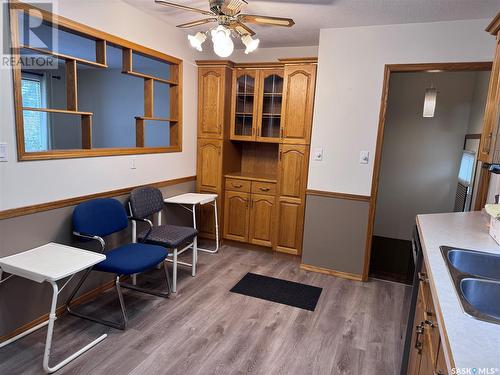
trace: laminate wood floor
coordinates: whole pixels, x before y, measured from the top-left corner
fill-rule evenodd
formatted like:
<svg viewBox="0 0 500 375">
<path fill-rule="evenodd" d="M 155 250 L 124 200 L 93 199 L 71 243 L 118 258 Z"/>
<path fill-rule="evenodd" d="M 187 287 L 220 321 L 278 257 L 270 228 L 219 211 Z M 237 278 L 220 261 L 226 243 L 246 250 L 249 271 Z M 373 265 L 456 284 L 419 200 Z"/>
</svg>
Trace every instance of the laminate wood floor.
<svg viewBox="0 0 500 375">
<path fill-rule="evenodd" d="M 106 331 L 108 338 L 85 354 L 57 372 L 57 374 L 153 375 L 158 374 L 180 375 L 241 374 L 280 374 L 287 375 L 324 374 L 383 375 L 398 374 L 405 333 L 405 322 L 409 300 L 409 288 L 401 284 L 373 280 L 363 283 L 300 270 L 298 258 L 266 251 L 224 245 L 218 255 L 200 253 L 197 277 L 192 278 L 187 270 L 179 272 L 178 293 L 174 299 L 162 299 L 126 290 L 124 294 L 129 317 L 129 328 L 124 332 L 66 315 L 56 321 L 52 364 Z M 251 272 L 308 284 L 324 288 L 315 312 L 313 312 L 228 292 L 247 272 Z M 0 350 L 0 374 L 41 374 L 44 343 L 46 330 L 42 329 Z M 84 307 L 109 320 L 120 316 L 115 291 L 110 291 Z M 145 282 L 160 286 L 160 271 L 153 271 L 149 274 L 157 280 Z"/>
</svg>

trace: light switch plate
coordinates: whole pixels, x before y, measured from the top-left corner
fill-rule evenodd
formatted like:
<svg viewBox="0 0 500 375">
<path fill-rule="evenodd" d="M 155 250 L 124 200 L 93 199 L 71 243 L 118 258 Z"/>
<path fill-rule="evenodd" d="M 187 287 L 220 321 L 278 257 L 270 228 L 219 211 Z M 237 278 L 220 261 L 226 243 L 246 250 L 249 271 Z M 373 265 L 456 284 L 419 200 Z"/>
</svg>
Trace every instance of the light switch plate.
<svg viewBox="0 0 500 375">
<path fill-rule="evenodd" d="M 369 162 L 369 151 L 362 151 L 360 152 L 359 163 L 362 164 L 368 164 Z"/>
<path fill-rule="evenodd" d="M 7 162 L 8 160 L 7 143 L 3 142 L 1 143 L 0 144 L 0 162 Z"/>
<path fill-rule="evenodd" d="M 323 148 L 315 148 L 313 152 L 313 160 L 316 161 L 322 161 L 323 159 Z"/>
</svg>

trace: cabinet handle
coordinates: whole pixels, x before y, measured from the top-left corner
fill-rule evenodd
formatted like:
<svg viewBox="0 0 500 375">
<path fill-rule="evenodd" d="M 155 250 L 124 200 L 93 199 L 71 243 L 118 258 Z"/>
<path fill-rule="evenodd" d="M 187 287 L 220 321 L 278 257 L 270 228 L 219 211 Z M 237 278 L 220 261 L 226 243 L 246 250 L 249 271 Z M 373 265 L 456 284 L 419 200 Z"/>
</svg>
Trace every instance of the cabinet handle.
<svg viewBox="0 0 500 375">
<path fill-rule="evenodd" d="M 218 125 L 218 133 L 221 134 L 221 129 L 222 127 L 220 123 Z"/>
<path fill-rule="evenodd" d="M 283 128 L 280 128 L 280 138 L 283 138 Z"/>
<path fill-rule="evenodd" d="M 239 185 L 232 184 L 232 187 L 235 188 L 242 188 L 242 185 L 238 184 Z"/>
<path fill-rule="evenodd" d="M 418 272 L 418 277 L 419 281 L 423 282 L 427 282 L 428 280 L 428 279 L 426 274 L 422 272 Z"/>
<path fill-rule="evenodd" d="M 419 340 L 421 335 L 424 333 L 424 322 L 421 322 L 420 324 L 416 326 L 416 333 L 415 348 L 417 349 L 419 354 L 421 354 L 423 347 L 423 345 L 421 341 Z"/>
<path fill-rule="evenodd" d="M 260 190 L 266 192 L 270 190 L 269 188 L 261 187 Z"/>
<path fill-rule="evenodd" d="M 425 324 L 429 325 L 431 327 L 435 327 L 434 322 L 435 321 L 429 320 L 425 320 Z"/>
</svg>

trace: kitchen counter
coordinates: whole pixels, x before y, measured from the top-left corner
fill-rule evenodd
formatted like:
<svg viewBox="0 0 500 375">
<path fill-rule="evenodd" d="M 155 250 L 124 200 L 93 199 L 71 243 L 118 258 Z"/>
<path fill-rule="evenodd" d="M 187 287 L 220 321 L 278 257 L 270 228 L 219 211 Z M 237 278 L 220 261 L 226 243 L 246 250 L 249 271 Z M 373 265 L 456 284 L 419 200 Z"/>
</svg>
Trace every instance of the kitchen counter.
<svg viewBox="0 0 500 375">
<path fill-rule="evenodd" d="M 417 222 L 423 253 L 431 288 L 432 295 L 436 309 L 440 333 L 445 348 L 445 352 L 448 368 L 466 369 L 477 368 L 479 373 L 479 368 L 495 369 L 487 374 L 500 374 L 500 325 L 481 321 L 467 315 L 463 311 L 447 267 L 440 251 L 442 245 L 500 254 L 500 246 L 488 235 L 489 216 L 482 212 L 417 215 Z"/>
</svg>

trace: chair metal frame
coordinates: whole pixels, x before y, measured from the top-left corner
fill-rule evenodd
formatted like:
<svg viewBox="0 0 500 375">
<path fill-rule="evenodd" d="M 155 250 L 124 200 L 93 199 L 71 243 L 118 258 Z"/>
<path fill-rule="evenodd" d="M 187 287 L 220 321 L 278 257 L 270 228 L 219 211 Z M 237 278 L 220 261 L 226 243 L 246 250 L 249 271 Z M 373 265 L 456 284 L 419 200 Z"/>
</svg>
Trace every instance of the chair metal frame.
<svg viewBox="0 0 500 375">
<path fill-rule="evenodd" d="M 102 319 L 75 311 L 71 306 L 72 301 L 83 284 L 90 274 L 93 268 L 87 270 L 71 293 L 66 302 L 66 307 L 69 314 L 98 323 L 106 325 L 121 330 L 125 330 L 128 322 L 125 305 L 121 288 L 130 289 L 139 292 L 165 298 L 169 297 L 171 293 L 171 286 L 166 262 L 163 262 L 164 273 L 167 286 L 167 292 L 160 292 L 138 287 L 135 285 L 124 283 L 120 281 L 122 275 L 117 274 L 115 277 L 114 284 L 118 295 L 122 316 L 122 322 L 115 322 Z M 93 240 L 99 242 L 101 248 L 99 253 L 104 253 L 106 244 L 104 239 L 99 236 L 90 236 L 74 231 L 72 235 L 88 240 Z M 128 217 L 129 220 L 137 220 L 147 222 L 152 230 L 152 223 L 148 220 Z"/>
<path fill-rule="evenodd" d="M 172 269 L 172 293 L 177 293 L 177 269 L 179 265 L 191 267 L 191 276 L 196 277 L 196 267 L 198 260 L 198 255 L 197 236 L 194 236 L 193 242 L 187 243 L 185 247 L 181 248 L 169 248 L 173 252 L 167 258 L 164 263 L 169 262 L 173 264 Z M 147 238 L 154 226 L 151 220 L 138 218 L 131 216 L 128 219 L 132 220 L 132 242 L 137 243 L 137 228 L 136 221 L 147 223 L 150 228 L 143 241 L 143 243 L 147 242 Z M 191 248 L 193 249 L 192 258 L 192 263 L 183 262 L 178 260 L 178 256 Z M 157 218 L 158 226 L 162 226 L 162 210 L 157 213 Z M 132 207 L 130 201 L 128 204 L 130 214 L 132 212 Z M 136 275 L 133 275 L 133 282 L 135 285 L 136 279 Z"/>
</svg>

